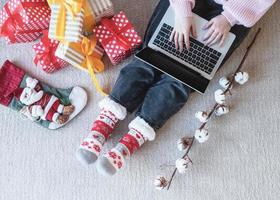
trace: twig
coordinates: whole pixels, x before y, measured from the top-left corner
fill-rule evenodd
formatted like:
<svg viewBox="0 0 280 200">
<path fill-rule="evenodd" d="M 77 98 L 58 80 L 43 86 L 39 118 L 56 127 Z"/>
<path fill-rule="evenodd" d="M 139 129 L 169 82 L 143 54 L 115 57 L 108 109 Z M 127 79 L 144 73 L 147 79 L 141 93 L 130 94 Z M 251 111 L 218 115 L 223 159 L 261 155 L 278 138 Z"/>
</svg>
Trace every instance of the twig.
<svg viewBox="0 0 280 200">
<path fill-rule="evenodd" d="M 217 102 L 213 107 L 209 113 L 207 117 L 207 121 L 208 121 L 208 118 L 209 120 L 216 109 L 219 105 Z M 199 129 L 201 130 L 202 129 L 206 126 L 207 122 L 206 122 L 204 122 L 200 127 Z"/>
<path fill-rule="evenodd" d="M 234 76 L 240 71 L 244 64 L 246 59 L 247 58 L 250 51 L 252 47 L 255 42 L 257 37 L 259 34 L 261 30 L 261 28 L 259 28 L 250 44 L 249 45 L 246 49 L 246 51 L 240 63 L 234 73 L 230 81 L 230 83 L 227 88 L 223 93 L 223 94 L 227 94 L 225 93 L 230 92 L 231 86 L 233 85 L 234 81 Z M 173 172 L 169 181 L 168 182 L 167 190 L 169 190 L 169 189 L 177 171 L 177 170 L 176 166 Z M 188 154 L 194 143 L 195 138 L 193 135 L 192 141 L 185 153 L 182 157 L 183 160 Z M 220 104 L 216 103 L 215 104 L 209 113 L 207 119 L 208 119 L 210 119 L 216 109 L 219 105 Z M 202 123 L 202 124 L 199 129 L 201 130 L 202 129 L 205 127 L 208 121 L 206 122 Z"/>
<path fill-rule="evenodd" d="M 189 146 L 185 153 L 182 157 L 182 159 L 186 157 L 187 156 L 189 152 L 192 147 L 195 140 L 194 135 L 192 138 L 192 141 Z M 177 168 L 175 168 L 168 183 L 167 189 L 168 191 L 170 187 L 173 179 L 177 171 Z"/>
<path fill-rule="evenodd" d="M 259 34 L 261 30 L 261 28 L 259 28 L 250 44 L 249 45 L 246 49 L 246 51 L 238 67 L 234 73 L 230 81 L 230 83 L 226 90 L 222 93 L 225 94 L 230 90 L 230 89 L 234 82 L 234 77 L 236 74 L 237 73 L 240 71 L 244 64 L 246 59 L 247 58 L 250 51 L 252 47 L 255 42 L 257 37 Z"/>
</svg>

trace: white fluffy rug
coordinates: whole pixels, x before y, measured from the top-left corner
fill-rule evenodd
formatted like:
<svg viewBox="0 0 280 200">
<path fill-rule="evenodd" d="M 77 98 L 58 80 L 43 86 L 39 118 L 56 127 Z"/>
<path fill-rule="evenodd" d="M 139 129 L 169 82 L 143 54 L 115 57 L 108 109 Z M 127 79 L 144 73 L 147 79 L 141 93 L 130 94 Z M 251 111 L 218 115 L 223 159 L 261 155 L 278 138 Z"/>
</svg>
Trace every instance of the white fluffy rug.
<svg viewBox="0 0 280 200">
<path fill-rule="evenodd" d="M 66 69 L 53 75 L 47 75 L 33 65 L 31 44 L 6 45 L 4 40 L 0 40 L 0 61 L 1 65 L 8 58 L 24 68 L 27 72 L 41 80 L 54 86 L 64 88 L 76 85 L 82 86 L 87 90 L 89 97 L 88 105 L 78 117 L 63 129 L 56 131 L 48 131 L 28 121 L 22 121 L 18 114 L 0 105 L 0 200 L 109 200 L 150 199 L 157 200 L 170 199 L 183 200 L 187 199 L 198 200 L 279 200 L 280 162 L 279 124 L 280 98 L 280 66 L 279 61 L 280 33 L 279 12 L 280 6 L 279 1 L 268 14 L 258 23 L 244 43 L 234 54 L 212 82 L 205 95 L 193 94 L 189 100 L 188 104 L 160 130 L 155 141 L 146 145 L 130 159 L 126 168 L 113 178 L 105 178 L 97 174 L 94 166 L 85 167 L 80 165 L 75 158 L 74 153 L 82 138 L 87 134 L 98 111 L 97 102 L 102 98 L 95 90 L 87 74 L 72 67 Z M 169 192 L 157 192 L 153 186 L 153 180 L 157 174 L 170 175 L 174 167 L 169 166 L 181 155 L 176 148 L 177 139 L 187 134 L 191 135 L 198 125 L 193 116 L 196 111 L 207 108 L 214 103 L 213 93 L 218 87 L 217 82 L 218 78 L 233 71 L 243 55 L 244 51 L 257 27 L 262 27 L 262 31 L 246 63 L 246 69 L 251 75 L 249 83 L 234 90 L 233 95 L 230 99 L 231 111 L 227 116 L 212 120 L 209 129 L 211 137 L 205 145 L 197 145 L 192 149 L 191 156 L 195 164 L 184 177 L 177 175 Z M 116 10 L 124 10 L 142 36 L 156 2 L 155 0 L 115 0 Z M 112 87 L 120 69 L 123 65 L 108 67 L 106 71 L 98 76 L 103 85 L 107 84 Z M 108 142 L 106 149 L 112 147 L 127 129 L 127 125 L 133 116 L 129 116 L 115 132 L 115 136 Z M 4 5 L 4 0 L 0 0 L 0 7 Z"/>
</svg>

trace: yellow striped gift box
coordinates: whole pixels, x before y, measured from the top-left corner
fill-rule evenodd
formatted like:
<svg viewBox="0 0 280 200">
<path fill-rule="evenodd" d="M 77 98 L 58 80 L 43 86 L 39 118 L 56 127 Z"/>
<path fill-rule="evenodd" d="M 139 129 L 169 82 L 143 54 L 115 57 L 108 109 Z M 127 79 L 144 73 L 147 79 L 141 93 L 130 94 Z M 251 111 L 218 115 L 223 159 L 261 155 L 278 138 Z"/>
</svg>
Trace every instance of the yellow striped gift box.
<svg viewBox="0 0 280 200">
<path fill-rule="evenodd" d="M 113 2 L 112 4 L 111 0 L 86 0 L 85 6 L 84 8 L 85 12 L 84 23 L 84 28 L 85 34 L 91 34 L 95 25 L 96 24 L 104 17 L 109 18 L 113 16 L 114 15 L 114 11 Z"/>
<path fill-rule="evenodd" d="M 84 17 L 85 13 L 83 8 L 80 9 L 78 13 L 74 13 L 75 8 L 72 9 L 74 10 L 68 10 L 72 8 L 71 7 L 72 0 L 48 0 L 51 10 L 51 15 L 49 31 L 49 38 L 52 39 L 60 41 L 75 42 L 80 42 L 82 39 L 83 27 Z M 58 34 L 58 30 L 60 30 L 63 29 L 63 34 Z M 64 9 L 65 13 L 64 14 L 66 16 L 60 16 L 63 15 L 62 11 L 60 10 Z M 61 21 L 62 17 L 64 20 L 64 22 Z M 69 4 L 66 6 L 64 5 Z M 63 2 L 65 3 L 60 3 Z"/>
<path fill-rule="evenodd" d="M 73 66 L 80 69 L 85 70 L 83 71 L 88 71 L 88 69 L 84 61 L 86 60 L 85 56 L 82 52 L 81 45 L 80 43 L 65 43 L 61 42 L 58 47 L 55 53 L 56 56 L 64 60 Z M 92 56 L 96 58 L 101 60 L 104 54 L 104 52 L 103 48 L 98 45 L 96 45 L 92 53 Z"/>
<path fill-rule="evenodd" d="M 77 43 L 61 42 L 58 47 L 55 53 L 56 56 L 64 60 L 69 63 L 75 67 L 79 68 L 88 72 L 97 91 L 103 95 L 107 95 L 102 89 L 95 75 L 95 72 L 100 72 L 104 71 L 104 64 L 101 60 L 102 57 L 104 53 L 104 51 L 101 47 L 97 45 L 97 40 L 95 36 L 90 39 L 83 37 L 81 42 Z"/>
</svg>

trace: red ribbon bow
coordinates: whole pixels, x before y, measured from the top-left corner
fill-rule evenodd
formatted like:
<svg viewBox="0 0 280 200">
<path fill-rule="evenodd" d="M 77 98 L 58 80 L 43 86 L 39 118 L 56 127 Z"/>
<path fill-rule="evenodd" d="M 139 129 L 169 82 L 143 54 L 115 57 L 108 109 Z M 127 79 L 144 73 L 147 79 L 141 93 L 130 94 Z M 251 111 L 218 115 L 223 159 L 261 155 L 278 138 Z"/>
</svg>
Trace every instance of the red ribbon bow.
<svg viewBox="0 0 280 200">
<path fill-rule="evenodd" d="M 23 22 L 21 17 L 20 12 L 22 9 L 23 8 L 19 6 L 14 10 L 13 15 L 11 12 L 8 6 L 8 4 L 7 3 L 4 7 L 4 9 L 6 12 L 8 16 L 8 18 L 4 23 L 0 31 L 0 35 L 2 35 L 8 37 L 13 43 L 16 39 L 15 38 L 15 34 L 14 34 L 18 28 L 23 28 Z"/>
<path fill-rule="evenodd" d="M 123 33 L 132 28 L 133 28 L 131 23 L 128 22 L 124 27 L 118 27 L 112 20 L 105 18 L 104 17 L 101 21 L 101 23 L 106 29 L 110 31 L 111 34 L 112 35 L 105 39 L 103 37 L 102 42 L 103 43 L 105 47 L 108 44 L 113 40 L 115 40 L 119 46 L 121 46 L 126 50 L 130 50 L 132 46 L 133 42 L 129 41 L 127 37 L 123 36 Z"/>
<path fill-rule="evenodd" d="M 20 13 L 24 8 L 24 6 L 31 7 L 44 6 L 48 5 L 47 4 L 43 2 L 38 2 L 40 3 L 23 3 L 19 4 L 13 12 L 11 12 L 8 6 L 8 2 L 4 7 L 4 11 L 5 10 L 8 16 L 7 20 L 5 21 L 0 29 L 0 35 L 3 36 L 8 37 L 9 39 L 12 43 L 16 41 L 15 33 L 19 33 L 17 34 L 24 33 L 32 33 L 42 31 L 40 30 L 23 30 L 24 24 L 22 17 L 20 14 Z"/>
<path fill-rule="evenodd" d="M 49 65 L 52 62 L 55 67 L 57 63 L 58 63 L 55 54 L 56 49 L 58 45 L 52 42 L 51 41 L 48 37 L 48 31 L 43 31 L 43 37 L 41 38 L 42 46 L 45 48 L 41 48 L 40 51 L 41 52 L 36 53 L 36 55 L 34 59 L 34 63 L 37 65 L 40 60 L 43 60 L 45 64 L 45 65 Z"/>
</svg>

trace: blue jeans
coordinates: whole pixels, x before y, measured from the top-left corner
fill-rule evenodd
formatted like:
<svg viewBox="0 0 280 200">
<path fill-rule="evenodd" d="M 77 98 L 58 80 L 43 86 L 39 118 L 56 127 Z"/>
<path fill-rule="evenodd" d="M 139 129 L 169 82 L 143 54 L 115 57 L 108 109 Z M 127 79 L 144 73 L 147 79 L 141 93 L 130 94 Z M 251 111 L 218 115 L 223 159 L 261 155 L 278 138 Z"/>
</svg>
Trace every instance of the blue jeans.
<svg viewBox="0 0 280 200">
<path fill-rule="evenodd" d="M 122 69 L 110 95 L 111 99 L 125 107 L 129 113 L 137 109 L 136 115 L 142 118 L 152 127 L 156 130 L 163 126 L 166 121 L 183 107 L 187 101 L 191 91 L 189 87 L 177 81 L 171 77 L 159 71 L 147 64 L 135 58 Z M 197 0 L 196 5 L 193 11 L 200 16 L 209 20 L 210 19 L 220 14 L 223 10 L 221 5 L 217 4 L 212 0 Z M 143 46 L 147 45 L 152 35 L 168 7 L 169 7 L 169 0 L 161 0 L 154 11 L 149 23 L 144 39 Z M 227 60 L 232 53 L 240 44 L 249 32 L 249 29 L 241 25 L 235 25 L 231 30 L 236 36 L 235 40 L 224 60 L 223 63 Z"/>
</svg>

